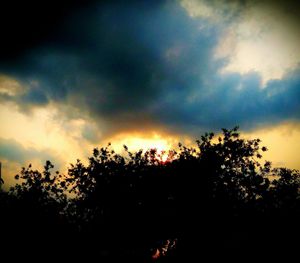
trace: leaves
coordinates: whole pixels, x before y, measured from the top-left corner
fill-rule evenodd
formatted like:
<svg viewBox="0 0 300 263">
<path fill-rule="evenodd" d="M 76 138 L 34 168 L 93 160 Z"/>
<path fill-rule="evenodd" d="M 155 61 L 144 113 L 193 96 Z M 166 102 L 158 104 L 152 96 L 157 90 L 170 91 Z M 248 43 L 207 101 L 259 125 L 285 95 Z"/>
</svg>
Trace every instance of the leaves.
<svg viewBox="0 0 300 263">
<path fill-rule="evenodd" d="M 273 169 L 271 163 L 267 161 L 263 164 L 260 160 L 263 152 L 268 151 L 265 146 L 260 148 L 261 141 L 257 139 L 250 140 L 242 139 L 236 126 L 233 130 L 222 129 L 223 133 L 215 139 L 215 133 L 205 133 L 196 143 L 197 147 L 189 147 L 179 143 L 178 148 L 161 154 L 155 149 L 132 152 L 124 145 L 125 154 L 121 155 L 112 150 L 110 142 L 106 147 L 94 149 L 87 163 L 78 160 L 70 166 L 66 175 L 61 174 L 57 171 L 53 173 L 54 164 L 47 160 L 42 172 L 35 170 L 29 164 L 28 168 L 23 167 L 15 179 L 20 181 L 9 191 L 12 196 L 34 215 L 38 214 L 48 224 L 47 218 L 51 215 L 55 223 L 63 220 L 79 233 L 95 233 L 105 243 L 107 239 L 116 240 L 121 239 L 120 244 L 140 246 L 141 240 L 166 240 L 178 233 L 184 235 L 187 228 L 194 229 L 206 216 L 210 220 L 223 219 L 231 216 L 245 218 L 266 213 L 275 214 L 299 213 L 299 194 L 300 178 L 299 171 L 282 168 Z M 168 154 L 166 161 L 162 160 L 162 154 Z M 189 220 L 194 217 L 195 222 Z"/>
</svg>

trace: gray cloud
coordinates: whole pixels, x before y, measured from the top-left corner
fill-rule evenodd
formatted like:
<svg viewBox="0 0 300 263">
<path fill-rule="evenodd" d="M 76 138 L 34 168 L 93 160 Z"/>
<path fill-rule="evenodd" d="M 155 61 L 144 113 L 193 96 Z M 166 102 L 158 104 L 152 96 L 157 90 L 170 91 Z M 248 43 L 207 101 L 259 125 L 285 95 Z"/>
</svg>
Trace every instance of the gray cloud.
<svg viewBox="0 0 300 263">
<path fill-rule="evenodd" d="M 262 89 L 260 85 L 260 76 L 256 73 L 250 73 L 245 75 L 233 74 L 224 75 L 220 80 L 219 78 L 213 91 L 208 91 L 207 94 L 200 94 L 206 89 L 198 90 L 199 94 L 193 102 L 183 103 L 181 94 L 173 94 L 174 99 L 169 102 L 162 100 L 157 108 L 156 112 L 160 111 L 160 117 L 162 121 L 176 127 L 185 127 L 188 132 L 189 127 L 188 124 L 192 124 L 197 129 L 203 128 L 208 129 L 218 130 L 222 127 L 232 127 L 239 124 L 244 129 L 249 129 L 254 128 L 260 125 L 268 125 L 278 123 L 284 120 L 288 120 L 295 121 L 300 119 L 300 90 L 299 92 L 300 79 L 299 70 L 296 70 L 288 75 L 282 80 L 269 81 L 266 88 Z M 164 107 L 164 111 L 159 110 Z M 176 109 L 173 105 L 177 105 Z"/>
<path fill-rule="evenodd" d="M 40 151 L 33 148 L 26 148 L 19 143 L 12 139 L 6 139 L 0 138 L 0 158 L 3 159 L 18 163 L 21 165 L 27 165 L 28 160 L 31 160 L 36 158 L 38 159 L 43 163 L 44 163 L 48 160 L 52 161 L 55 164 L 56 168 L 61 166 L 61 163 L 57 157 L 49 151 L 48 153 L 45 149 L 45 151 Z"/>
<path fill-rule="evenodd" d="M 282 80 L 270 81 L 265 89 L 260 88 L 260 75 L 254 72 L 243 75 L 237 73 L 233 74 L 219 75 L 219 70 L 227 63 L 226 59 L 214 60 L 213 53 L 220 33 L 230 21 L 225 22 L 221 25 L 213 25 L 202 19 L 192 19 L 178 3 L 166 1 L 154 3 L 131 2 L 131 4 L 109 3 L 96 5 L 70 17 L 53 39 L 10 63 L 0 63 L 0 72 L 10 75 L 29 87 L 28 92 L 15 99 L 17 103 L 28 107 L 43 106 L 52 101 L 78 108 L 83 114 L 87 114 L 95 120 L 105 120 L 110 133 L 124 129 L 137 128 L 152 122 L 161 124 L 177 131 L 192 133 L 201 127 L 205 129 L 218 129 L 222 127 L 230 127 L 237 124 L 245 128 L 252 128 L 258 125 L 290 120 L 299 120 L 300 95 L 299 90 L 300 78 L 297 70 L 286 75 Z M 84 136 L 93 141 L 94 131 L 86 130 Z"/>
</svg>

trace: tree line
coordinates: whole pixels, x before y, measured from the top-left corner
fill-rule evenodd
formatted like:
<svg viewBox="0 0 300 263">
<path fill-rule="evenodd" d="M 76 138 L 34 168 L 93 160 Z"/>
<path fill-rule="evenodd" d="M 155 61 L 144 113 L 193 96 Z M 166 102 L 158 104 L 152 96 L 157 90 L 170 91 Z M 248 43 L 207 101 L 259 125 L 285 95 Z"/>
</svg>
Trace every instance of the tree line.
<svg viewBox="0 0 300 263">
<path fill-rule="evenodd" d="M 280 253 L 291 255 L 297 250 L 299 233 L 300 200 L 299 196 L 300 176 L 299 171 L 285 168 L 272 168 L 270 161 L 261 162 L 263 152 L 267 151 L 259 139 L 247 140 L 242 138 L 237 127 L 230 130 L 223 129 L 221 136 L 217 137 L 212 133 L 205 133 L 197 142 L 197 147 L 188 147 L 179 143 L 178 148 L 163 153 L 153 149 L 132 152 L 124 145 L 125 155 L 114 152 L 110 145 L 94 150 L 86 165 L 79 160 L 70 166 L 66 175 L 54 170 L 53 164 L 47 160 L 43 171 L 34 170 L 31 166 L 24 167 L 16 177 L 17 183 L 9 191 L 0 193 L 2 241 L 4 240 L 3 251 L 11 251 L 11 256 L 38 260 L 46 257 L 55 259 L 60 255 L 68 259 L 80 258 L 88 262 L 93 258 L 106 259 L 120 259 L 141 262 L 184 262 L 205 257 L 212 259 L 237 259 L 241 257 L 256 257 L 260 252 L 266 255 Z"/>
</svg>

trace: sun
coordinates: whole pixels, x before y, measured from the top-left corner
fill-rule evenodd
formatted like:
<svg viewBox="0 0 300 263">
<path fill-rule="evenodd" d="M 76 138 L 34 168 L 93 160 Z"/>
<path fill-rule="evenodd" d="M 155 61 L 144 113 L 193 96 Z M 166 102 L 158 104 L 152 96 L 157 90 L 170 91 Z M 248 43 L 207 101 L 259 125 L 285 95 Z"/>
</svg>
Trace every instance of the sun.
<svg viewBox="0 0 300 263">
<path fill-rule="evenodd" d="M 128 143 L 126 144 L 128 148 L 134 151 L 142 149 L 142 150 L 146 151 L 151 149 L 155 149 L 157 158 L 161 163 L 165 163 L 168 159 L 168 153 L 171 148 L 171 147 L 167 140 L 164 139 L 159 137 L 155 138 L 145 138 L 133 137 L 128 139 Z"/>
<path fill-rule="evenodd" d="M 126 145 L 130 151 L 136 151 L 141 150 L 145 151 L 155 149 L 156 151 L 157 158 L 163 163 L 167 161 L 169 156 L 169 152 L 175 144 L 176 139 L 169 136 L 164 136 L 157 133 L 145 134 L 140 134 L 133 133 L 131 134 L 122 134 L 114 137 L 110 139 L 113 143 L 113 147 L 116 151 L 121 152 L 123 148 L 123 145 Z"/>
</svg>

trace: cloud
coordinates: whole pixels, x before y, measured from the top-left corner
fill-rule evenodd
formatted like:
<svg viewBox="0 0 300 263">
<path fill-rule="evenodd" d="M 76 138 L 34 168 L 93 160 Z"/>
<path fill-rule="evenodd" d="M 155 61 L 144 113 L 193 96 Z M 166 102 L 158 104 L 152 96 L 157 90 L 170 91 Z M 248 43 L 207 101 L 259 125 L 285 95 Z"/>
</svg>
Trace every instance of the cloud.
<svg viewBox="0 0 300 263">
<path fill-rule="evenodd" d="M 18 104 L 41 105 L 46 104 L 51 100 L 63 103 L 69 103 L 81 107 L 82 111 L 90 114 L 94 117 L 100 116 L 108 120 L 117 115 L 130 121 L 132 113 L 140 112 L 140 115 L 147 115 L 151 106 L 161 95 L 162 91 L 175 88 L 183 81 L 180 76 L 182 67 L 186 68 L 192 57 L 192 51 L 197 48 L 197 43 L 201 43 L 200 58 L 204 62 L 209 55 L 210 51 L 209 45 L 215 41 L 214 36 L 207 31 L 208 37 L 194 36 L 194 32 L 200 24 L 190 19 L 180 7 L 151 5 L 142 4 L 135 6 L 106 6 L 104 10 L 100 8 L 91 18 L 78 16 L 76 21 L 86 21 L 84 25 L 77 26 L 78 22 L 67 26 L 65 40 L 54 47 L 50 46 L 45 46 L 25 56 L 9 67 L 5 64 L 0 67 L 4 73 L 15 78 L 25 86 L 31 87 L 33 82 L 37 84 L 18 100 Z M 178 49 L 178 59 L 175 63 L 176 57 L 169 51 Z M 206 66 L 194 60 L 205 72 Z M 72 45 L 69 49 L 69 39 L 75 39 Z M 79 30 L 73 33 L 73 27 Z M 79 37 L 81 41 L 76 41 Z"/>
<path fill-rule="evenodd" d="M 198 94 L 194 94 L 195 98 L 193 102 L 182 103 L 182 98 L 181 94 L 173 94 L 174 99 L 169 103 L 162 99 L 160 108 L 164 107 L 165 111 L 159 115 L 163 122 L 174 124 L 179 122 L 183 128 L 188 123 L 194 124 L 194 126 L 217 130 L 223 127 L 231 127 L 238 125 L 245 129 L 252 129 L 259 126 L 279 123 L 285 120 L 299 120 L 300 116 L 300 94 L 299 90 L 300 80 L 299 70 L 296 70 L 289 74 L 282 80 L 276 80 L 268 82 L 266 88 L 262 89 L 260 84 L 261 80 L 260 75 L 254 72 L 243 75 L 237 74 L 228 74 L 219 76 L 215 81 L 215 89 L 206 92 L 205 89 L 200 89 Z M 174 113 L 172 105 L 177 105 Z M 186 126 L 187 130 L 190 127 Z"/>
<path fill-rule="evenodd" d="M 218 0 L 181 0 L 180 3 L 187 11 L 191 17 L 195 18 L 199 17 L 207 20 L 212 23 L 226 22 L 230 22 L 234 18 L 240 15 L 241 12 L 243 12 L 246 4 L 244 1 Z"/>
<path fill-rule="evenodd" d="M 50 149 L 49 152 L 45 151 L 40 151 L 33 148 L 26 148 L 16 141 L 12 139 L 6 139 L 0 138 L 0 158 L 3 159 L 18 163 L 22 165 L 26 165 L 24 164 L 29 161 L 27 160 L 40 159 L 42 163 L 43 162 L 47 160 L 55 161 L 56 165 L 60 164 L 59 160 L 51 153 Z"/>
<path fill-rule="evenodd" d="M 14 139 L 8 139 L 0 138 L 0 159 L 2 166 L 2 177 L 4 181 L 4 189 L 8 190 L 10 186 L 13 186 L 16 182 L 13 177 L 20 172 L 22 167 L 28 167 L 29 164 L 32 164 L 33 169 L 37 169 L 41 171 L 43 166 L 48 159 L 54 164 L 55 171 L 62 169 L 62 160 L 50 149 L 38 150 L 34 148 L 30 147 L 25 147 Z"/>
<path fill-rule="evenodd" d="M 221 71 L 232 62 L 230 52 L 216 58 L 215 54 L 224 33 L 233 22 L 239 21 L 244 5 L 237 2 L 224 2 L 223 9 L 215 9 L 216 1 L 202 17 L 192 16 L 179 3 L 169 1 L 147 2 L 135 1 L 130 3 L 112 2 L 97 4 L 68 16 L 56 34 L 49 35 L 50 39 L 7 63 L 0 63 L 0 72 L 12 78 L 25 88 L 21 94 L 2 94 L 2 100 L 13 100 L 22 109 L 48 106 L 49 104 L 68 105 L 65 113 L 71 118 L 93 119 L 94 123 L 99 123 L 98 127 L 85 128 L 81 135 L 92 142 L 99 138 L 96 134 L 98 129 L 105 135 L 130 130 L 140 130 L 164 126 L 179 133 L 184 132 L 194 134 L 200 129 L 210 130 L 239 125 L 248 129 L 286 120 L 299 120 L 299 71 L 294 69 L 284 73 L 281 79 L 269 81 L 262 87 L 262 73 L 253 70 L 240 72 Z M 219 21 L 225 16 L 224 23 L 211 22 L 215 16 Z"/>
<path fill-rule="evenodd" d="M 256 138 L 260 138 L 262 141 L 262 145 L 267 145 L 268 151 L 263 154 L 263 159 L 271 161 L 274 167 L 287 167 L 293 169 L 300 169 L 300 157 L 298 151 L 300 144 L 299 138 L 300 136 L 300 123 L 291 122 L 289 123 L 283 123 L 279 125 L 274 125 L 255 130 L 251 132 L 243 132 L 243 136 L 250 139 Z"/>
<path fill-rule="evenodd" d="M 203 19 L 217 25 L 221 24 L 225 26 L 218 45 L 216 49 L 216 57 L 227 57 L 228 61 L 227 65 L 221 70 L 224 72 L 237 72 L 244 74 L 256 70 L 262 77 L 262 82 L 264 86 L 269 79 L 280 79 L 289 71 L 297 67 L 300 62 L 300 54 L 299 50 L 300 40 L 300 33 L 298 26 L 300 22 L 299 17 L 299 5 L 296 1 L 270 1 L 266 0 L 260 1 L 217 1 L 195 0 L 182 0 L 181 4 L 194 19 Z"/>
<path fill-rule="evenodd" d="M 63 1 L 55 0 L 45 0 L 41 2 L 33 0 L 22 1 L 13 0 L 9 1 L 6 1 L 1 4 L 1 14 L 0 18 L 1 30 L 1 38 L 0 47 L 3 52 L 0 53 L 0 60 L 8 64 L 14 59 L 25 53 L 53 40 L 57 35 L 60 29 L 61 25 L 63 25 L 70 15 L 76 12 L 81 11 L 97 2 L 99 0 L 87 0 L 83 1 L 79 0 L 67 0 Z"/>
</svg>

